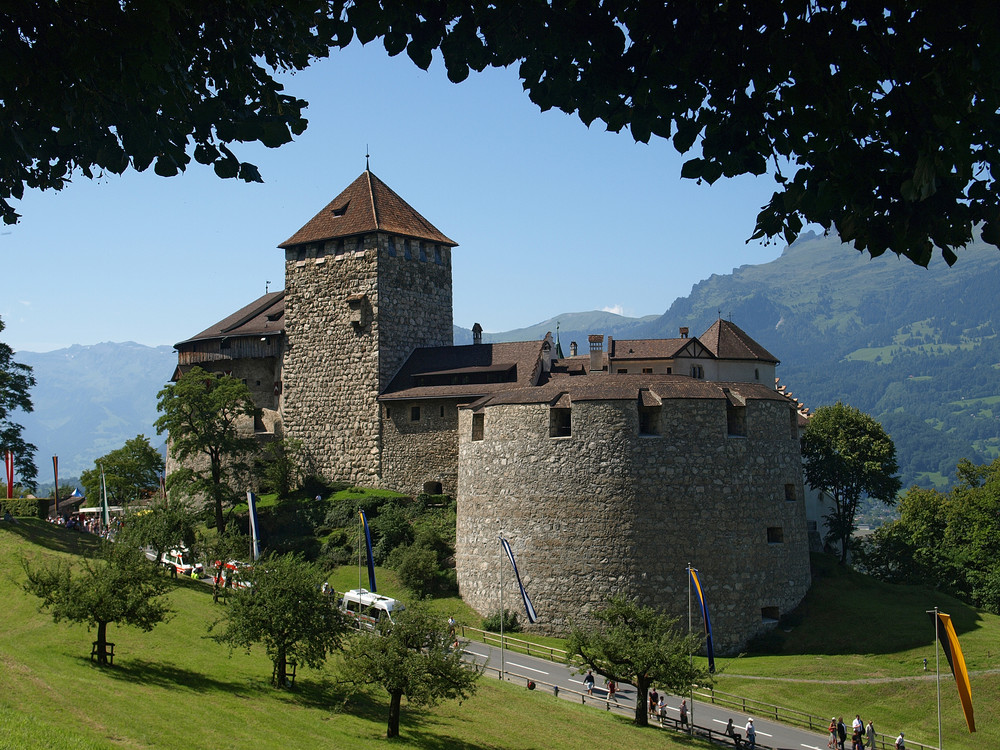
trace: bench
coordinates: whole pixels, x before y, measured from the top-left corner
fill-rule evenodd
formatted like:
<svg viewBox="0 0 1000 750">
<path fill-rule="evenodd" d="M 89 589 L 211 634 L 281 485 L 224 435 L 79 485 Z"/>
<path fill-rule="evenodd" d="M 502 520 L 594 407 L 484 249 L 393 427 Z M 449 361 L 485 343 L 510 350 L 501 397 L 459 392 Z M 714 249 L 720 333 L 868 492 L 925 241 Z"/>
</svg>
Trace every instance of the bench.
<svg viewBox="0 0 1000 750">
<path fill-rule="evenodd" d="M 111 642 L 106 642 L 105 656 L 106 656 L 109 664 L 113 665 L 115 644 Z M 95 658 L 100 656 L 98 641 L 94 641 L 92 644 L 91 660 L 95 662 Z"/>
</svg>

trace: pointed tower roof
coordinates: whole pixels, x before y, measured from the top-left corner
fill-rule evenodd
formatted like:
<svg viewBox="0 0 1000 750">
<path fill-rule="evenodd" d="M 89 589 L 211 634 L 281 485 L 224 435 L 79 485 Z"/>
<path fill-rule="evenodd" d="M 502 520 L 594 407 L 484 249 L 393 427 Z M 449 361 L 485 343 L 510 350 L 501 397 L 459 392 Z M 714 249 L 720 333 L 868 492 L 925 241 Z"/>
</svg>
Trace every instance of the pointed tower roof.
<svg viewBox="0 0 1000 750">
<path fill-rule="evenodd" d="M 310 242 L 317 242 L 380 231 L 446 245 L 453 247 L 458 244 L 442 233 L 371 172 L 366 169 L 359 177 L 291 237 L 279 246 L 283 249 Z"/>
<path fill-rule="evenodd" d="M 699 339 L 704 346 L 720 359 L 739 360 L 758 360 L 777 364 L 779 360 L 732 322 L 719 318 Z"/>
</svg>

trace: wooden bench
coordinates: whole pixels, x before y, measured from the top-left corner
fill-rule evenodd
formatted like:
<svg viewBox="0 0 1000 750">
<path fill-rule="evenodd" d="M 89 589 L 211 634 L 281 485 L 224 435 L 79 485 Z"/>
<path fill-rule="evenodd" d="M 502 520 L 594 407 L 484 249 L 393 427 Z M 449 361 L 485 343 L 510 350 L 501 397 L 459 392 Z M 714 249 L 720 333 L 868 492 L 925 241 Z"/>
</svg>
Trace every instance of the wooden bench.
<svg viewBox="0 0 1000 750">
<path fill-rule="evenodd" d="M 107 642 L 106 645 L 105 655 L 111 665 L 113 665 L 115 644 L 111 642 Z M 91 660 L 95 662 L 95 658 L 100 656 L 98 641 L 94 641 L 92 645 Z"/>
</svg>

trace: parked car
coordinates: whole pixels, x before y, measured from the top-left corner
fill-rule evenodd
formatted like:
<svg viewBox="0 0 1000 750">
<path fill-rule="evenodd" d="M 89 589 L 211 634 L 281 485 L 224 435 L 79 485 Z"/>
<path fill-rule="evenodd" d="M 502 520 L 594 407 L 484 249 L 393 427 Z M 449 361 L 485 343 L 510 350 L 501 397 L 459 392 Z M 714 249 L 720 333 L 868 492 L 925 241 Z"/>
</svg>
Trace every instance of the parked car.
<svg viewBox="0 0 1000 750">
<path fill-rule="evenodd" d="M 359 627 L 374 629 L 377 624 L 385 620 L 392 622 L 393 614 L 405 609 L 405 605 L 397 600 L 361 589 L 347 591 L 338 603 L 340 610 L 356 621 Z"/>
</svg>

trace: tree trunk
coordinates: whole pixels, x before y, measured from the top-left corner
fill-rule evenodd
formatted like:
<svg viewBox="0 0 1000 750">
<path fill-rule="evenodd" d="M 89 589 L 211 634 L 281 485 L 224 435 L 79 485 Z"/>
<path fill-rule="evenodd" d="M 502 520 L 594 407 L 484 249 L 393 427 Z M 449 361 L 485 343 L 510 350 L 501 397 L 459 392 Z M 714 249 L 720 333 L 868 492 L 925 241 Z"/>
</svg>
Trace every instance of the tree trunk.
<svg viewBox="0 0 1000 750">
<path fill-rule="evenodd" d="M 98 623 L 97 638 L 98 664 L 101 665 L 105 665 L 108 663 L 107 652 L 107 623 L 102 621 Z"/>
<path fill-rule="evenodd" d="M 279 649 L 278 653 L 275 660 L 275 664 L 274 683 L 276 687 L 283 688 L 287 686 L 286 657 L 286 653 L 284 649 Z"/>
<path fill-rule="evenodd" d="M 387 738 L 393 738 L 399 736 L 399 723 L 402 692 L 395 691 L 390 693 L 390 704 L 387 731 Z"/>
<path fill-rule="evenodd" d="M 637 691 L 635 709 L 635 718 L 634 722 L 636 726 L 643 727 L 648 726 L 648 692 L 650 684 L 649 679 L 640 677 L 635 682 Z"/>
</svg>

